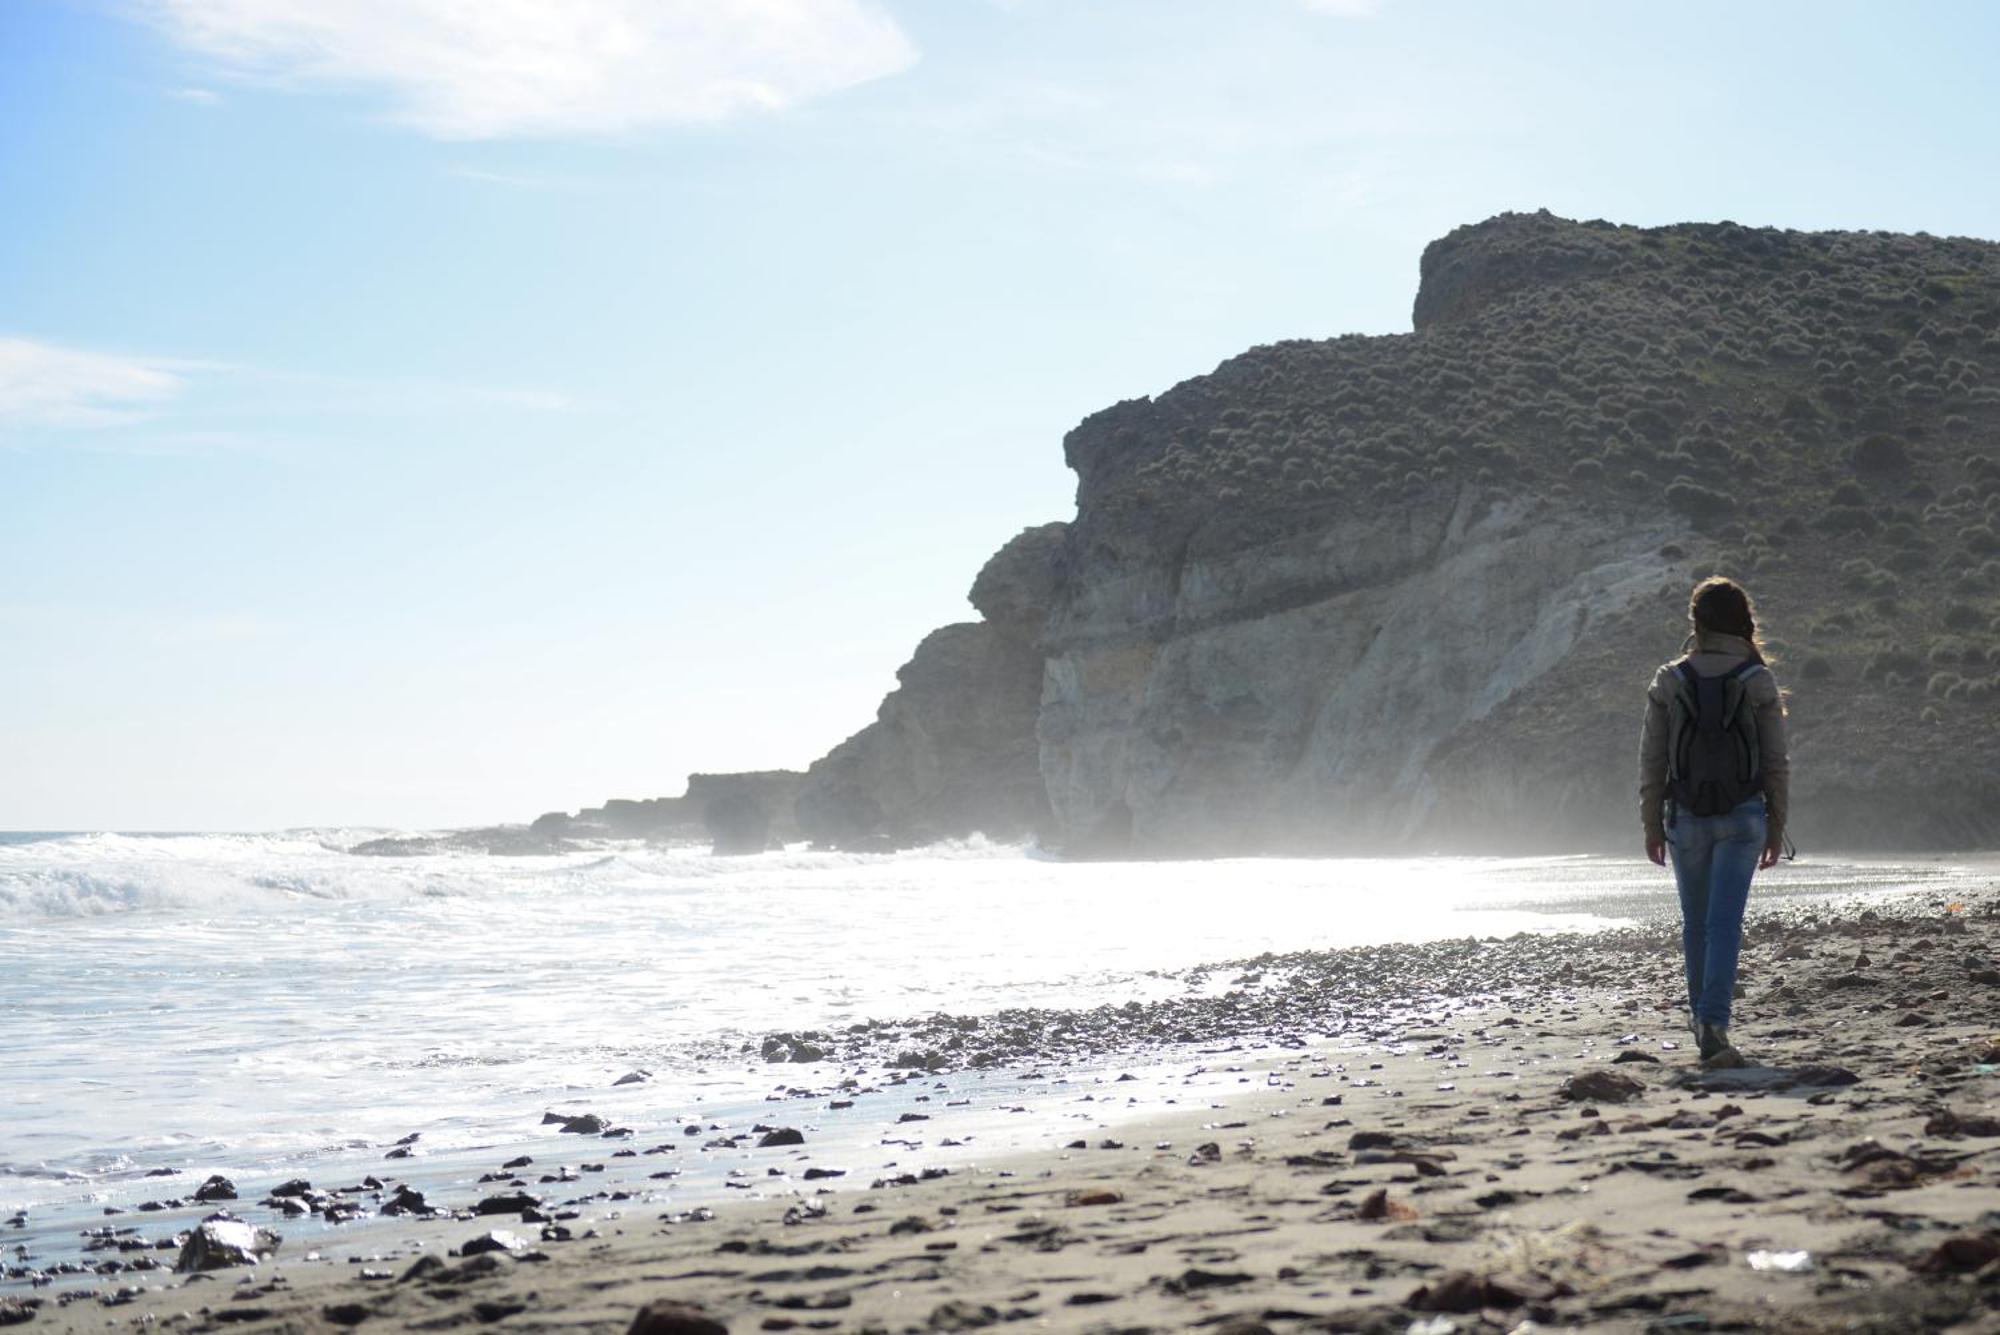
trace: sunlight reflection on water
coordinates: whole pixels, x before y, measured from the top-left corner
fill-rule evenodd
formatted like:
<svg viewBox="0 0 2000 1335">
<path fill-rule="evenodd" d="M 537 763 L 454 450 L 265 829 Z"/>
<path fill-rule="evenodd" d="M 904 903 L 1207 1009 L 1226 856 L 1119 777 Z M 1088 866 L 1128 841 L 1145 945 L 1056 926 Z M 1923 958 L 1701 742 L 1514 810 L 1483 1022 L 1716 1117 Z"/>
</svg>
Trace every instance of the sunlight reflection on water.
<svg viewBox="0 0 2000 1335">
<path fill-rule="evenodd" d="M 1634 859 L 1282 859 L 1066 864 L 978 842 L 886 856 L 789 852 L 720 860 L 697 850 L 631 847 L 546 858 L 355 858 L 309 834 L 141 839 L 99 835 L 0 847 L 0 1058 L 12 1114 L 0 1128 L 0 1205 L 13 1200 L 20 1171 L 101 1171 L 169 1151 L 258 1153 L 275 1159 L 427 1126 L 436 1137 L 480 1137 L 534 1104 L 602 1088 L 619 1073 L 691 1041 L 944 1011 L 985 1012 L 1013 1005 L 1084 1006 L 1177 994 L 1190 986 L 1175 970 L 1270 951 L 1601 927 L 1673 913 L 1667 874 Z M 1944 887 L 1964 872 L 1946 864 L 1874 863 L 1787 867 L 1759 882 L 1759 899 Z"/>
</svg>

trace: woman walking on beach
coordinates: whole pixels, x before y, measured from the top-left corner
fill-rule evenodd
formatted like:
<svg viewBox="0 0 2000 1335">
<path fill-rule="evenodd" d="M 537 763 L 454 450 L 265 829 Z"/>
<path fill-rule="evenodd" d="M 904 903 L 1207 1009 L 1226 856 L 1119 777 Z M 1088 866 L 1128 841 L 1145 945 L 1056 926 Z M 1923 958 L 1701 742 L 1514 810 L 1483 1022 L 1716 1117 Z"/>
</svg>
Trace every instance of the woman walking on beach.
<svg viewBox="0 0 2000 1335">
<path fill-rule="evenodd" d="M 1704 1062 L 1733 1050 L 1728 1033 L 1746 901 L 1754 871 L 1774 865 L 1785 842 L 1789 773 L 1782 697 L 1760 645 L 1754 607 L 1746 591 L 1725 577 L 1700 582 L 1690 597 L 1691 651 L 1657 669 L 1648 692 L 1641 746 L 1640 794 L 1646 853 L 1655 864 L 1671 862 L 1679 895 L 1691 1026 Z"/>
</svg>

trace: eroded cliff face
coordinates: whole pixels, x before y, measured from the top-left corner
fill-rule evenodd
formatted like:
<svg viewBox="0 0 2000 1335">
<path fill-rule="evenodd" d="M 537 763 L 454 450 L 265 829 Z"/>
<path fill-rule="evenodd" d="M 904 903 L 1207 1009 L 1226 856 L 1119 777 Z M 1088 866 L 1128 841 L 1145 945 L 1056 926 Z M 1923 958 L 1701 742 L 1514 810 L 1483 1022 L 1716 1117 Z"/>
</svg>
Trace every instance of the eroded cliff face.
<svg viewBox="0 0 2000 1335">
<path fill-rule="evenodd" d="M 898 687 L 883 700 L 876 721 L 811 765 L 797 800 L 797 819 L 806 836 L 824 846 L 861 849 L 901 847 L 975 833 L 1005 840 L 1041 834 L 1048 825 L 1047 800 L 1038 767 L 1035 730 L 1043 673 L 1042 632 L 1056 580 L 1054 562 L 1067 528 L 1059 523 L 1026 530 L 1001 549 L 978 575 L 970 597 L 984 618 L 932 631 L 898 673 Z"/>
<path fill-rule="evenodd" d="M 1448 489 L 1399 510 L 1227 551 L 1086 559 L 1051 625 L 1039 734 L 1042 773 L 1067 847 L 1096 854 L 1359 850 L 1402 846 L 1449 819 L 1480 822 L 1479 811 L 1439 812 L 1432 760 L 1441 746 L 1656 594 L 1669 570 L 1661 551 L 1673 525 L 1611 528 L 1547 513 L 1530 502 L 1488 502 Z"/>
</svg>

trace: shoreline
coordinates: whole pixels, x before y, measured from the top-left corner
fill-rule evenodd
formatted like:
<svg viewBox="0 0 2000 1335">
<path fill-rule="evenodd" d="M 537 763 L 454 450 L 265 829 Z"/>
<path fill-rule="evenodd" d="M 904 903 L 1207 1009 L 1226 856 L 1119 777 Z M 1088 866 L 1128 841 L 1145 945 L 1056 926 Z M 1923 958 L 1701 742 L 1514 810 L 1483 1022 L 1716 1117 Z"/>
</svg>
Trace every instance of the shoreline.
<svg viewBox="0 0 2000 1335">
<path fill-rule="evenodd" d="M 1987 1014 L 2000 978 L 2000 890 L 1985 885 L 1951 913 L 1919 892 L 1886 906 L 1752 916 L 1735 1035 L 1757 1067 L 1702 1073 L 1692 1065 L 1679 1015 L 1678 944 L 1659 929 L 1317 953 L 1239 962 L 1277 977 L 1173 1004 L 1239 1027 L 1237 1041 L 1163 1047 L 1151 1079 L 1087 1070 L 1060 1044 L 1026 1071 L 869 1070 L 847 1110 L 834 1087 L 767 1109 L 763 1122 L 803 1128 L 804 1146 L 755 1149 L 750 1126 L 710 1125 L 656 1158 L 600 1140 L 566 1240 L 516 1216 L 380 1221 L 364 1231 L 291 1236 L 274 1261 L 197 1280 L 161 1272 L 113 1276 L 72 1296 L 7 1283 L 0 1303 L 43 1298 L 24 1330 L 100 1330 L 148 1318 L 186 1328 L 383 1329 L 477 1323 L 624 1331 L 647 1300 L 698 1302 L 732 1329 L 967 1329 L 1032 1317 L 1060 1329 L 1169 1328 L 1244 1318 L 1276 1332 L 1321 1327 L 1402 1332 L 1442 1311 L 1458 1330 L 1511 1329 L 1522 1319 L 1609 1329 L 1921 1329 L 1992 1329 L 2000 1314 L 1999 1239 L 1942 1245 L 1999 1226 L 2000 1041 Z M 697 1205 L 648 1178 L 663 1160 L 701 1159 L 767 1198 Z M 443 1253 L 498 1226 L 547 1259 L 450 1258 Z M 255 1199 L 273 1184 L 244 1181 L 237 1214 L 287 1232 Z M 879 1133 L 866 1161 L 861 1137 L 824 1133 L 836 1111 Z M 845 1147 L 847 1177 L 807 1180 L 831 1147 Z M 1299 1017 L 1339 1011 L 1344 1033 L 1311 1035 Z M 583 1152 L 579 1137 L 550 1137 L 551 1166 Z M 427 1251 L 445 1269 L 397 1281 Z M 646 1150 L 664 1125 L 644 1128 L 625 1148 Z M 988 1134 L 1012 1119 L 1026 1135 Z M 559 1195 L 523 1174 L 523 1190 Z"/>
</svg>

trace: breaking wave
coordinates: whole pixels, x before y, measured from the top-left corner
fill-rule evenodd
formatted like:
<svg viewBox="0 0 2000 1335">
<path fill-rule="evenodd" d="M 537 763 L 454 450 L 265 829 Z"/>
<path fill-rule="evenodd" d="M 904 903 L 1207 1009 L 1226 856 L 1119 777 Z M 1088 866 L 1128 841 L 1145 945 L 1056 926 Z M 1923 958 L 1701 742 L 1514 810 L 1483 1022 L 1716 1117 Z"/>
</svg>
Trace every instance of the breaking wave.
<svg viewBox="0 0 2000 1335">
<path fill-rule="evenodd" d="M 545 856 L 499 857 L 477 852 L 451 851 L 399 857 L 355 856 L 346 850 L 385 831 L 322 829 L 259 834 L 142 835 L 98 833 L 11 836 L 0 844 L 0 921 L 94 917 L 141 913 L 229 914 L 319 903 L 515 893 L 588 894 L 595 890 L 673 892 L 713 887 L 719 881 L 764 882 L 835 876 L 844 871 L 901 863 L 1019 858 L 1022 850 L 976 837 L 893 854 L 820 852 L 801 847 L 746 857 L 715 857 L 701 848 L 621 844 Z"/>
</svg>

